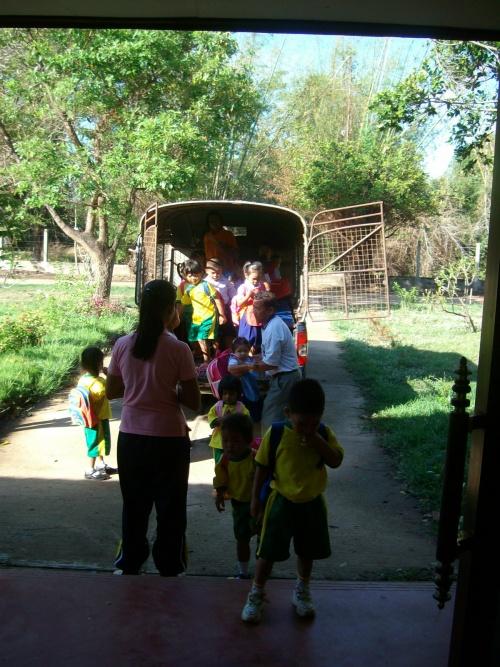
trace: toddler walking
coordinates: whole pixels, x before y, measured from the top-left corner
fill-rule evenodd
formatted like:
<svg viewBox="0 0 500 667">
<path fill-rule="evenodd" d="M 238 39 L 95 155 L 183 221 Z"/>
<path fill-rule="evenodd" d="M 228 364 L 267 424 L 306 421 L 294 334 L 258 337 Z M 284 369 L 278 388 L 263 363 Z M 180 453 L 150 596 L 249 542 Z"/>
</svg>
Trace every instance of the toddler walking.
<svg viewBox="0 0 500 667">
<path fill-rule="evenodd" d="M 81 367 L 84 372 L 78 381 L 77 388 L 81 388 L 87 392 L 90 404 L 90 412 L 93 416 L 93 424 L 84 427 L 84 432 L 87 449 L 89 464 L 84 476 L 88 480 L 108 480 L 111 474 L 116 474 L 118 470 L 106 464 L 104 458 L 110 454 L 111 444 L 109 421 L 112 415 L 110 405 L 105 393 L 105 380 L 100 374 L 104 372 L 104 353 L 97 347 L 86 347 L 81 354 Z"/>
<path fill-rule="evenodd" d="M 213 429 L 209 445 L 213 450 L 214 459 L 216 464 L 219 463 L 223 455 L 223 449 L 221 433 L 221 425 L 223 418 L 230 414 L 237 413 L 248 416 L 249 412 L 245 406 L 239 399 L 241 395 L 241 383 L 239 379 L 228 374 L 220 380 L 219 387 L 219 394 L 222 398 L 210 408 L 207 417 L 210 428 Z"/>
<path fill-rule="evenodd" d="M 215 504 L 219 513 L 225 510 L 225 500 L 230 498 L 238 566 L 236 578 L 243 579 L 249 579 L 250 542 L 253 535 L 257 534 L 256 523 L 250 513 L 250 504 L 255 468 L 254 458 L 251 447 L 253 439 L 253 424 L 249 417 L 243 414 L 233 413 L 223 418 L 220 428 L 222 437 L 223 455 L 219 462 L 215 464 L 215 475 L 213 483 L 216 493 Z"/>
<path fill-rule="evenodd" d="M 263 520 L 254 581 L 241 615 L 242 620 L 249 623 L 258 623 L 262 617 L 264 598 L 264 588 L 275 561 L 283 561 L 289 558 L 289 549 L 292 538 L 297 559 L 297 580 L 292 596 L 292 602 L 298 615 L 302 617 L 310 617 L 316 614 L 309 587 L 314 560 L 327 558 L 331 555 L 326 505 L 323 495 L 327 481 L 326 466 L 333 468 L 340 466 L 343 458 L 343 451 L 332 430 L 320 422 L 325 404 L 325 396 L 320 383 L 312 379 L 305 379 L 295 384 L 290 391 L 286 410 L 287 422 L 274 422 L 265 434 L 255 458 L 257 465 L 251 503 L 251 515 L 257 519 L 263 514 Z M 264 507 L 260 492 L 271 475 L 270 492 Z"/>
</svg>

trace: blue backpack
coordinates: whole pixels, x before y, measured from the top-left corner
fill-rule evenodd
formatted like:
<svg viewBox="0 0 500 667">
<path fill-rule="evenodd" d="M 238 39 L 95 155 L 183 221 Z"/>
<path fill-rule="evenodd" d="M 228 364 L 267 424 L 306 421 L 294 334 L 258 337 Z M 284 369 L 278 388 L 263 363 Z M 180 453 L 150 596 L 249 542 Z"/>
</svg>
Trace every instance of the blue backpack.
<svg viewBox="0 0 500 667">
<path fill-rule="evenodd" d="M 264 506 L 272 490 L 270 486 L 271 482 L 274 478 L 274 472 L 276 461 L 276 456 L 277 450 L 282 438 L 285 426 L 285 422 L 281 421 L 282 422 L 274 422 L 271 427 L 268 464 L 267 468 L 269 469 L 268 475 L 263 484 L 260 491 L 259 499 Z M 318 433 L 328 442 L 328 435 L 325 424 L 321 422 L 318 428 Z M 324 461 L 321 459 L 318 464 L 319 469 L 324 465 Z"/>
<path fill-rule="evenodd" d="M 86 387 L 79 384 L 69 392 L 69 402 L 68 411 L 73 425 L 80 425 L 88 428 L 92 428 L 96 426 L 98 421 L 92 406 L 89 389 Z"/>
</svg>

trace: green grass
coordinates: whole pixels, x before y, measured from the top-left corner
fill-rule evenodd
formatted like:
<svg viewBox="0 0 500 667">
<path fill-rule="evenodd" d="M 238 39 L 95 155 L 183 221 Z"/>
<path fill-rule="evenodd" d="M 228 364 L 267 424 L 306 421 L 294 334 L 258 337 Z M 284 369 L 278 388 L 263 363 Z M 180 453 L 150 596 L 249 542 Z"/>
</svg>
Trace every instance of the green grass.
<svg viewBox="0 0 500 667">
<path fill-rule="evenodd" d="M 466 329 L 463 318 L 439 311 L 416 307 L 394 310 L 388 319 L 333 322 L 333 328 L 341 335 L 345 363 L 363 390 L 372 424 L 380 431 L 382 445 L 389 450 L 395 461 L 399 477 L 404 481 L 409 491 L 420 500 L 424 509 L 434 511 L 439 509 L 450 405 L 451 389 L 460 357 L 466 356 L 471 373 L 471 406 L 474 402 L 480 333 L 472 333 Z M 475 304 L 473 311 L 474 319 L 479 323 L 482 309 Z"/>
<path fill-rule="evenodd" d="M 132 329 L 136 320 L 136 309 L 133 305 L 133 288 L 122 285 L 112 291 L 112 299 L 124 307 L 115 312 L 111 309 L 104 309 L 100 314 L 88 306 L 88 289 L 80 283 L 64 281 L 49 285 L 18 285 L 0 290 L 0 322 L 6 317 L 13 317 L 20 313 L 38 313 L 43 319 L 47 330 L 39 346 L 27 346 L 5 352 L 0 357 L 0 418 L 16 409 L 25 407 L 37 400 L 48 396 L 68 382 L 77 368 L 79 356 L 83 348 L 94 344 L 106 348 L 111 339 Z"/>
</svg>

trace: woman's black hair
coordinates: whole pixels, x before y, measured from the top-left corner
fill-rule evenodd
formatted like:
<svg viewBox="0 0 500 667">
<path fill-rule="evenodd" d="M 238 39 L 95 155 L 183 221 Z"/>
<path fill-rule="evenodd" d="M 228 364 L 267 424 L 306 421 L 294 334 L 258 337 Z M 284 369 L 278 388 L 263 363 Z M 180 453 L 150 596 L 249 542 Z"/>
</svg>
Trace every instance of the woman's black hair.
<svg viewBox="0 0 500 667">
<path fill-rule="evenodd" d="M 308 378 L 298 382 L 292 386 L 289 395 L 287 405 L 291 413 L 307 415 L 322 415 L 325 408 L 325 395 L 320 383 L 316 379 Z"/>
<path fill-rule="evenodd" d="M 231 348 L 234 352 L 238 346 L 243 345 L 247 346 L 249 349 L 253 346 L 252 345 L 249 340 L 243 337 L 237 337 L 232 341 Z"/>
<path fill-rule="evenodd" d="M 239 378 L 228 374 L 223 377 L 220 381 L 218 387 L 218 392 L 221 397 L 224 391 L 234 391 L 240 396 L 242 392 L 242 387 L 241 382 Z"/>
<path fill-rule="evenodd" d="M 81 366 L 82 370 L 89 372 L 92 376 L 97 376 L 99 375 L 104 358 L 104 353 L 100 348 L 91 346 L 86 348 L 82 351 L 81 358 Z"/>
<path fill-rule="evenodd" d="M 176 297 L 176 288 L 170 283 L 164 280 L 154 280 L 147 283 L 143 290 L 140 305 L 139 323 L 136 332 L 135 342 L 132 351 L 132 355 L 136 358 L 144 360 L 150 359 L 153 355 L 155 351 L 159 337 L 163 332 L 165 327 L 164 318 L 167 312 L 174 308 Z"/>
<path fill-rule="evenodd" d="M 250 445 L 253 440 L 253 423 L 249 416 L 241 413 L 233 413 L 224 417 L 221 423 L 221 431 L 229 431 L 239 433 L 244 439 Z"/>
</svg>

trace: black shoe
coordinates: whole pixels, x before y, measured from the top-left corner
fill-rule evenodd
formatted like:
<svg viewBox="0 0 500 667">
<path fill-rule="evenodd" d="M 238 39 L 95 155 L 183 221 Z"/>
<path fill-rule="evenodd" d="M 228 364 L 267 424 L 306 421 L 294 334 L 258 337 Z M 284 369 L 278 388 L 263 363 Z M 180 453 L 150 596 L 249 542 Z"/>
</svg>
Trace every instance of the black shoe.
<svg viewBox="0 0 500 667">
<path fill-rule="evenodd" d="M 115 468 L 106 464 L 102 467 L 99 467 L 98 470 L 100 470 L 104 472 L 109 476 L 110 475 L 117 474 L 118 472 L 118 468 Z"/>
</svg>

